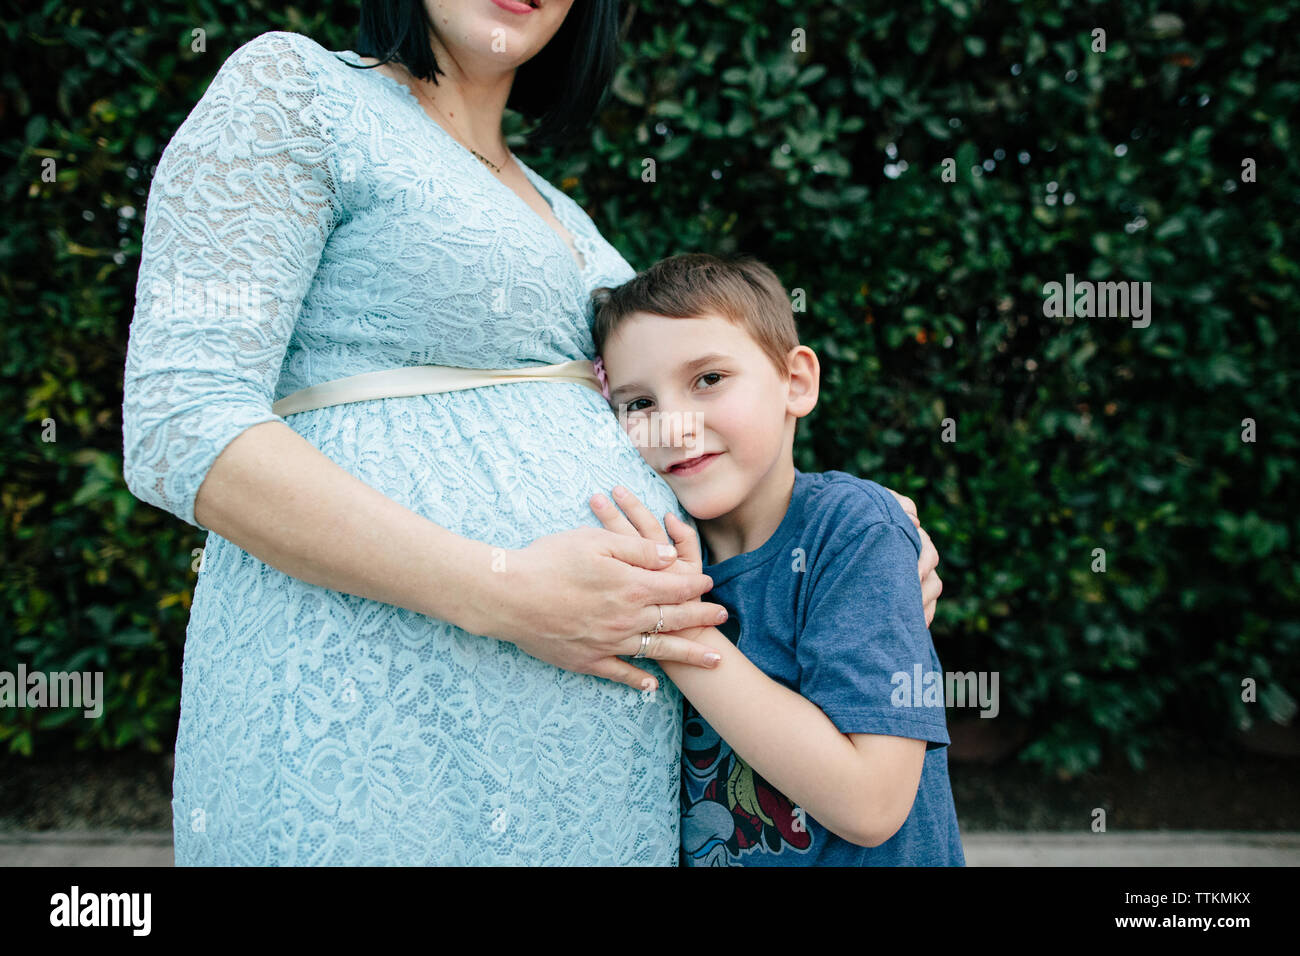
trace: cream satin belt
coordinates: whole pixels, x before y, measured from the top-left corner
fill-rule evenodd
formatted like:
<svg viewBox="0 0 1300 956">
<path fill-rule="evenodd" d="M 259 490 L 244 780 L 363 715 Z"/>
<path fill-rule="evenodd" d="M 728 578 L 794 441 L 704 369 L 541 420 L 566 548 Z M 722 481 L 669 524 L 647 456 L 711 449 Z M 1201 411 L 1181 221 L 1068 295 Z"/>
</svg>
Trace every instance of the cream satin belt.
<svg viewBox="0 0 1300 956">
<path fill-rule="evenodd" d="M 592 361 L 583 359 L 545 366 L 528 366 L 511 369 L 480 369 L 444 366 L 402 367 L 360 374 L 326 382 L 299 390 L 275 402 L 272 407 L 273 413 L 282 417 L 305 411 L 346 403 L 453 391 L 523 381 L 556 381 L 583 384 L 603 395 L 603 388 L 595 373 Z"/>
</svg>

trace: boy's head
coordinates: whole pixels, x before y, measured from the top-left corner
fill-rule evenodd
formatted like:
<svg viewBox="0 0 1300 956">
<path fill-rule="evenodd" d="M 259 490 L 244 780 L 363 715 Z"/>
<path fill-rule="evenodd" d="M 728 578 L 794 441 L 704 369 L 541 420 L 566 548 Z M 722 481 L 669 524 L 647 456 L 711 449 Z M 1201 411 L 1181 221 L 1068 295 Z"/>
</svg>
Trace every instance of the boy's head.
<svg viewBox="0 0 1300 956">
<path fill-rule="evenodd" d="M 617 288 L 597 288 L 593 336 L 610 388 L 610 401 L 645 460 L 665 478 L 684 507 L 699 521 L 728 515 L 793 468 L 792 447 L 796 420 L 810 412 L 817 400 L 819 370 L 815 353 L 799 344 L 789 297 L 773 270 L 750 256 L 724 258 L 693 252 L 664 259 Z"/>
</svg>

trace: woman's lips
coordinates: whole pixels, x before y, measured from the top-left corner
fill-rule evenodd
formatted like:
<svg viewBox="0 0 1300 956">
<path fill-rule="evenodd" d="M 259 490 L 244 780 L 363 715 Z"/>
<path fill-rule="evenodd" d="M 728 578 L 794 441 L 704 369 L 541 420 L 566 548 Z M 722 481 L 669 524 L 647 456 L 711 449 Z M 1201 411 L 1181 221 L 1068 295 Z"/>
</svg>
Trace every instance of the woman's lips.
<svg viewBox="0 0 1300 956">
<path fill-rule="evenodd" d="M 721 453 L 706 453 L 706 454 L 671 465 L 668 470 L 669 474 L 676 476 L 690 475 L 700 472 L 710 464 Z"/>
<path fill-rule="evenodd" d="M 499 7 L 510 12 L 520 14 L 531 13 L 535 8 L 527 3 L 521 2 L 517 0 L 492 0 L 493 3 Z"/>
</svg>

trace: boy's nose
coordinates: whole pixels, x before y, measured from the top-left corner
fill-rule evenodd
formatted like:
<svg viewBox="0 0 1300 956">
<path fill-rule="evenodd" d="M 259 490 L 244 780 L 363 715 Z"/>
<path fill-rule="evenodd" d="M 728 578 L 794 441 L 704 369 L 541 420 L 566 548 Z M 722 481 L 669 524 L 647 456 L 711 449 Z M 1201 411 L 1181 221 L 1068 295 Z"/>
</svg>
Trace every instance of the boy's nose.
<svg viewBox="0 0 1300 956">
<path fill-rule="evenodd" d="M 659 423 L 658 439 L 662 447 L 690 450 L 695 445 L 699 425 L 697 413 L 685 407 L 662 408 Z"/>
</svg>

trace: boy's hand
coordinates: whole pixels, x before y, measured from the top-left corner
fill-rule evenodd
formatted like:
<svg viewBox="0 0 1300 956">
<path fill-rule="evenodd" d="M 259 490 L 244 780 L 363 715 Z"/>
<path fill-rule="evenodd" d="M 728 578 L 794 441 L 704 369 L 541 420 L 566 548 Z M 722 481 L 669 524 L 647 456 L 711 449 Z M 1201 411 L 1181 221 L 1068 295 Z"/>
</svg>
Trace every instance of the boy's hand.
<svg viewBox="0 0 1300 956">
<path fill-rule="evenodd" d="M 601 494 L 594 495 L 589 502 L 594 512 L 607 530 L 626 535 L 642 537 L 664 543 L 670 543 L 668 537 L 653 514 L 629 491 L 621 486 L 615 486 L 612 492 L 622 511 Z M 665 523 L 677 550 L 677 561 L 666 570 L 682 573 L 699 573 L 702 568 L 702 556 L 698 538 L 692 528 L 671 512 L 665 514 Z"/>
<path fill-rule="evenodd" d="M 930 537 L 921 525 L 916 506 L 913 500 L 887 488 L 917 528 L 922 544 L 922 548 L 918 563 L 918 573 L 920 577 L 926 625 L 930 625 L 935 615 L 938 598 L 942 592 L 942 583 L 936 571 L 939 561 L 939 555 Z"/>
</svg>

